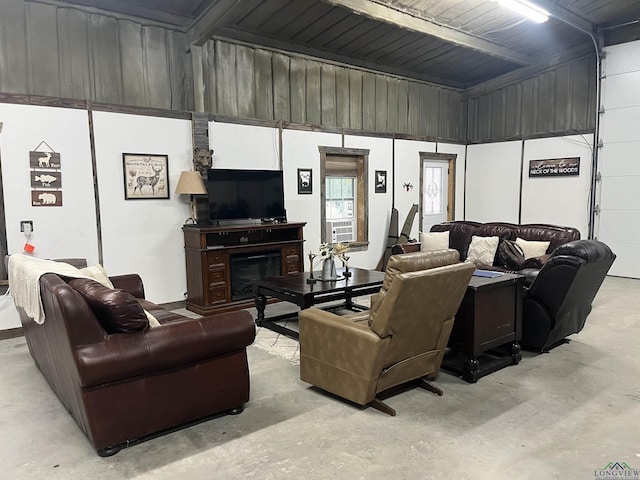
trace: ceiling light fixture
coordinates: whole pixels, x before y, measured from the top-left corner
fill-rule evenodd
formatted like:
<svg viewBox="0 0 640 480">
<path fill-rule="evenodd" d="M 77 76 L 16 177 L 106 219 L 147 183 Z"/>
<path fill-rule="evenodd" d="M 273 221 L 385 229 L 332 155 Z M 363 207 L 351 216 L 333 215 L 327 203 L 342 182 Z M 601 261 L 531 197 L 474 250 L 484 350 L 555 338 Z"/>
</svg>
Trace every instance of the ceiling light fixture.
<svg viewBox="0 0 640 480">
<path fill-rule="evenodd" d="M 550 13 L 544 9 L 526 0 L 494 0 L 503 6 L 510 9 L 515 12 L 537 23 L 541 23 L 545 22 L 549 19 Z"/>
</svg>

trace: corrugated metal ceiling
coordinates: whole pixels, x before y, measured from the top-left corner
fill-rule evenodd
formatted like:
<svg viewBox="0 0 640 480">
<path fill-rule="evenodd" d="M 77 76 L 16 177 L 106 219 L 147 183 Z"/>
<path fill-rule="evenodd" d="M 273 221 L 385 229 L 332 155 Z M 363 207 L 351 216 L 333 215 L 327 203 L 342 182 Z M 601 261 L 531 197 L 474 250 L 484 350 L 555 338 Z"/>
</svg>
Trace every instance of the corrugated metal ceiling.
<svg viewBox="0 0 640 480">
<path fill-rule="evenodd" d="M 640 0 L 538 0 L 538 4 L 548 9 L 554 16 L 546 23 L 536 24 L 522 18 L 491 0 L 192 0 L 67 0 L 59 3 L 70 3 L 92 7 L 164 23 L 189 32 L 194 42 L 200 44 L 214 36 L 310 55 L 334 61 L 459 88 L 472 87 L 523 67 L 535 65 L 559 54 L 578 55 L 593 51 L 593 40 L 575 26 L 588 30 L 631 22 L 629 26 L 605 30 L 608 36 L 613 32 L 624 40 L 640 38 Z"/>
</svg>

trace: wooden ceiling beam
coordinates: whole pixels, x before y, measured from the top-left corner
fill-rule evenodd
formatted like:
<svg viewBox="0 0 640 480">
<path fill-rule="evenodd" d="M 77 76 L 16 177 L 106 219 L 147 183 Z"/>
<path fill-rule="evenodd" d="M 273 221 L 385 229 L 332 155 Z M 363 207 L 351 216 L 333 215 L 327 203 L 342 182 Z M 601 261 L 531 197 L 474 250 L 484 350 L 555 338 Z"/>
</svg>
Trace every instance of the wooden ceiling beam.
<svg viewBox="0 0 640 480">
<path fill-rule="evenodd" d="M 372 19 L 394 25 L 400 28 L 429 35 L 458 46 L 468 48 L 481 53 L 512 62 L 523 66 L 532 64 L 537 60 L 530 56 L 506 47 L 460 31 L 450 27 L 432 22 L 389 6 L 370 0 L 321 0 L 326 3 L 347 9 L 356 14 L 365 16 Z"/>
</svg>

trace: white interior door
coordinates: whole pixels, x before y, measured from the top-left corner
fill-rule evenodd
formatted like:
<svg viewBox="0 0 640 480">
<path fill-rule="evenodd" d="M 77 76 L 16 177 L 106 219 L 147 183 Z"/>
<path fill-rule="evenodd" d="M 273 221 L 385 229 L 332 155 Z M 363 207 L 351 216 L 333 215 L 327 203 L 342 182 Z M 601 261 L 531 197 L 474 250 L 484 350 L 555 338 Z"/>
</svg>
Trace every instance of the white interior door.
<svg viewBox="0 0 640 480">
<path fill-rule="evenodd" d="M 448 217 L 448 200 L 449 196 L 448 187 L 448 168 L 449 162 L 446 160 L 425 160 L 422 162 L 421 181 L 421 231 L 428 232 L 433 225 L 447 221 Z"/>
</svg>

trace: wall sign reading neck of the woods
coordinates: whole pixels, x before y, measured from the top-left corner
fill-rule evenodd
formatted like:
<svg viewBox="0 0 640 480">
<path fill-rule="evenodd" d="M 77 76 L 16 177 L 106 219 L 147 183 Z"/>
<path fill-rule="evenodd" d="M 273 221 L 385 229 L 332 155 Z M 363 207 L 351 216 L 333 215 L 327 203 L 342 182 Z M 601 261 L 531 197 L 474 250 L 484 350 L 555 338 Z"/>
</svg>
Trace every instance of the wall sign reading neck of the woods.
<svg viewBox="0 0 640 480">
<path fill-rule="evenodd" d="M 568 158 L 549 159 L 537 160 L 531 160 L 529 163 L 529 177 L 556 176 L 577 176 L 580 172 L 580 157 L 570 157 Z"/>
</svg>

